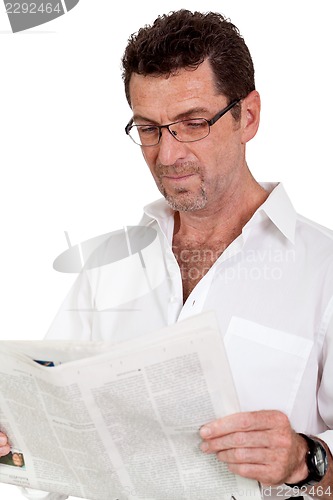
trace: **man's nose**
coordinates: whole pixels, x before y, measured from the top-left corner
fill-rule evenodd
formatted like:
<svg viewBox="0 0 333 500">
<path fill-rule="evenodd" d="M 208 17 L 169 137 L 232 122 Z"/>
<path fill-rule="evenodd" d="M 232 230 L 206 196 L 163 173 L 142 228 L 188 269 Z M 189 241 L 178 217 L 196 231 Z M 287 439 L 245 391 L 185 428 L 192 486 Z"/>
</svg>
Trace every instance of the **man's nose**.
<svg viewBox="0 0 333 500">
<path fill-rule="evenodd" d="M 161 136 L 159 144 L 158 160 L 161 164 L 166 165 L 171 165 L 175 164 L 178 159 L 184 159 L 187 153 L 187 148 L 186 143 L 181 142 L 176 139 L 168 129 L 164 128 L 161 131 Z"/>
</svg>

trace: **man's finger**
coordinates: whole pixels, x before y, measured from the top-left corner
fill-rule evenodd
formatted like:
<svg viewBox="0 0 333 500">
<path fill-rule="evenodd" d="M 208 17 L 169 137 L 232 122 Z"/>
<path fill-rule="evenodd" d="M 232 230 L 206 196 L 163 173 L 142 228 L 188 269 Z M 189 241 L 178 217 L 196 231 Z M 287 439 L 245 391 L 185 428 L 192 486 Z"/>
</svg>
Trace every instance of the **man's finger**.
<svg viewBox="0 0 333 500">
<path fill-rule="evenodd" d="M 215 453 L 222 450 L 226 450 L 238 448 L 278 448 L 280 444 L 279 441 L 279 436 L 272 431 L 250 431 L 248 432 L 238 432 L 225 435 L 225 436 L 204 440 L 201 446 L 202 451 L 209 453 Z"/>
<path fill-rule="evenodd" d="M 0 446 L 4 446 L 7 445 L 8 439 L 7 441 L 7 436 L 1 432 L 0 433 Z"/>
<path fill-rule="evenodd" d="M 273 410 L 262 410 L 264 411 L 246 412 L 238 413 L 221 418 L 204 425 L 200 430 L 200 436 L 204 439 L 211 439 L 215 437 L 222 436 L 238 432 L 260 431 L 274 429 L 285 426 L 289 426 L 289 422 L 287 416 L 281 412 Z"/>
<path fill-rule="evenodd" d="M 0 446 L 0 457 L 8 455 L 10 452 L 10 446 L 8 445 L 4 445 L 6 446 Z"/>
<path fill-rule="evenodd" d="M 218 460 L 230 464 L 258 464 L 267 466 L 271 466 L 274 462 L 275 464 L 278 457 L 276 451 L 271 449 L 265 448 L 238 448 L 234 449 L 231 449 L 218 452 L 217 455 Z"/>
<path fill-rule="evenodd" d="M 4 433 L 0 432 L 0 457 L 8 455 L 8 454 L 10 451 L 10 446 L 9 446 L 7 437 Z"/>
</svg>

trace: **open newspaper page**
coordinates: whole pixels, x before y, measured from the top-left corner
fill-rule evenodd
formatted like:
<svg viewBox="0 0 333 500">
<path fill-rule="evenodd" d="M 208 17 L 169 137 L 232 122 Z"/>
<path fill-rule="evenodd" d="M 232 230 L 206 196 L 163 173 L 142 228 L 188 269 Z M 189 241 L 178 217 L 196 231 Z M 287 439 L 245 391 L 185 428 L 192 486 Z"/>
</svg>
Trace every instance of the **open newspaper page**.
<svg viewBox="0 0 333 500">
<path fill-rule="evenodd" d="M 238 411 L 238 403 L 222 342 L 213 313 L 204 313 L 151 335 L 113 346 L 102 342 L 0 342 L 0 429 L 8 434 L 13 451 L 0 462 L 0 481 L 7 483 L 95 500 L 137 499 L 154 500 L 230 500 L 232 495 L 236 498 L 261 498 L 258 483 L 231 474 L 213 455 L 206 455 L 198 449 L 201 441 L 198 431 L 202 425 L 218 417 Z"/>
</svg>

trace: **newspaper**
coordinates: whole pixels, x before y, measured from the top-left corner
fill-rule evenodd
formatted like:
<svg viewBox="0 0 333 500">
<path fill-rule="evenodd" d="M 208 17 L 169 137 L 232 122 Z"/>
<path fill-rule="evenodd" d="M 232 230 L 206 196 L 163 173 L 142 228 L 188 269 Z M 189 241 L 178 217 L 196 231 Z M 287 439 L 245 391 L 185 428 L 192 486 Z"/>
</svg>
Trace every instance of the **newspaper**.
<svg viewBox="0 0 333 500">
<path fill-rule="evenodd" d="M 232 496 L 238 500 L 242 498 L 261 499 L 259 483 L 233 475 L 214 455 L 207 455 L 201 452 L 199 430 L 202 425 L 214 419 L 239 410 L 236 394 L 223 345 L 213 313 L 203 313 L 155 333 L 116 345 L 104 342 L 40 341 L 0 341 L 0 430 L 8 435 L 12 448 L 11 453 L 0 461 L 0 481 L 11 484 L 93 500 L 124 500 L 128 499 L 163 500 L 230 500 Z"/>
</svg>

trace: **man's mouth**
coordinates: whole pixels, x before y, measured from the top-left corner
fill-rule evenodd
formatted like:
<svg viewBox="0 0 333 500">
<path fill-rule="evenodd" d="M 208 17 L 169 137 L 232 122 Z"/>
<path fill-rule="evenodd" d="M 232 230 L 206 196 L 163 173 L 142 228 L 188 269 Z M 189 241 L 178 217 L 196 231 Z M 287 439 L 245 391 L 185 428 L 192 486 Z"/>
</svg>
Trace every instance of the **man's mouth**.
<svg viewBox="0 0 333 500">
<path fill-rule="evenodd" d="M 190 173 L 186 174 L 183 173 L 178 175 L 174 174 L 171 174 L 162 176 L 162 178 L 165 178 L 169 180 L 176 181 L 180 181 L 185 180 L 195 175 L 194 173 Z"/>
</svg>

